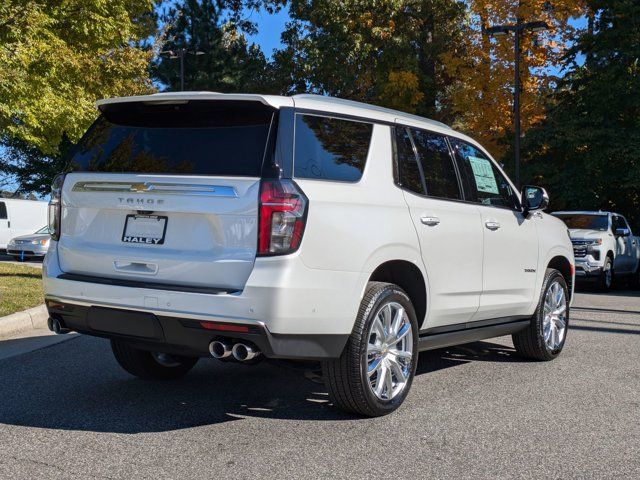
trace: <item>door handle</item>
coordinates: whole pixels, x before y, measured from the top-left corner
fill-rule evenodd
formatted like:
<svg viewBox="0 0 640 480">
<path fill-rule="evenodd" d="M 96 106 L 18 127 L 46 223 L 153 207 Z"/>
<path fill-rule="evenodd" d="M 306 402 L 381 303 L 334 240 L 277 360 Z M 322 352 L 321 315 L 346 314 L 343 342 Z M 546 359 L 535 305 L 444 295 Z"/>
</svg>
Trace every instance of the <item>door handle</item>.
<svg viewBox="0 0 640 480">
<path fill-rule="evenodd" d="M 499 222 L 491 220 L 485 222 L 485 226 L 490 230 L 494 231 L 499 229 L 501 225 L 500 224 Z"/>
<path fill-rule="evenodd" d="M 421 217 L 421 221 L 424 225 L 431 226 L 436 226 L 440 224 L 440 220 L 438 217 L 430 216 L 423 216 L 425 217 Z"/>
</svg>

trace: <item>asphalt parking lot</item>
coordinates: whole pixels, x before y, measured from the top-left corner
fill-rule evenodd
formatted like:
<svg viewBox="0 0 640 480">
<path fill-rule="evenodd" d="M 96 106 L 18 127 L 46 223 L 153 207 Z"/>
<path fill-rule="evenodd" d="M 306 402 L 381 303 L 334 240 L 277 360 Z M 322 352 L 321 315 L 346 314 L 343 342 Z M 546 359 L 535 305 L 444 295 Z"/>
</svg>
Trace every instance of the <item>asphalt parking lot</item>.
<svg viewBox="0 0 640 480">
<path fill-rule="evenodd" d="M 437 478 L 640 478 L 640 294 L 620 291 L 609 295 L 579 294 L 572 310 L 571 327 L 563 356 L 551 363 L 526 363 L 514 355 L 510 338 L 505 337 L 421 355 L 418 374 L 406 404 L 392 416 L 365 420 L 341 413 L 328 404 L 325 388 L 306 373 L 264 363 L 253 367 L 203 360 L 187 378 L 173 383 L 149 383 L 132 378 L 118 368 L 106 341 L 77 335 L 67 341 L 0 360 L 0 478 Z M 0 342 L 0 356 L 5 349 L 28 351 L 30 338 Z"/>
</svg>

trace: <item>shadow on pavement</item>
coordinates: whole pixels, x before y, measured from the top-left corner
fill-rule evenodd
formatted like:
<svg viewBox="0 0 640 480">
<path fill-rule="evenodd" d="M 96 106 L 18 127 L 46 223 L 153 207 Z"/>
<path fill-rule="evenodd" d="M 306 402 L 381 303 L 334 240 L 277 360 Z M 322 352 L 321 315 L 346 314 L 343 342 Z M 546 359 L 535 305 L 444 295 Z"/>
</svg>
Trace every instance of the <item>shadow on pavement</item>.
<svg viewBox="0 0 640 480">
<path fill-rule="evenodd" d="M 176 430 L 239 420 L 245 417 L 260 417 L 287 420 L 349 420 L 357 417 L 342 412 L 332 406 L 320 378 L 312 372 L 280 367 L 266 362 L 251 367 L 232 363 L 223 364 L 213 359 L 204 359 L 183 379 L 171 382 L 149 382 L 133 378 L 120 369 L 113 358 L 107 341 L 79 335 L 77 339 L 0 361 L 0 423 L 14 425 L 53 429 L 124 433 L 158 432 Z M 418 374 L 423 375 L 475 361 L 519 361 L 511 349 L 486 342 L 478 342 L 461 347 L 422 353 L 419 360 Z"/>
</svg>

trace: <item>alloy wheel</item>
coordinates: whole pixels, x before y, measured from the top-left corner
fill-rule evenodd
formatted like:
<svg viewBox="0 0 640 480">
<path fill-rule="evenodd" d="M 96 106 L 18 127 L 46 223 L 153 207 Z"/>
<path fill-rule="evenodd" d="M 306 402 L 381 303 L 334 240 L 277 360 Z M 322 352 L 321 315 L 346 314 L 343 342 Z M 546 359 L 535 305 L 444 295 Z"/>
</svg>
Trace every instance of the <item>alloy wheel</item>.
<svg viewBox="0 0 640 480">
<path fill-rule="evenodd" d="M 374 318 L 369 331 L 367 349 L 367 371 L 368 383 L 374 395 L 381 400 L 391 400 L 403 391 L 410 377 L 413 352 L 413 330 L 411 322 L 403 306 L 396 302 L 388 302 L 379 309 Z"/>
<path fill-rule="evenodd" d="M 558 281 L 554 281 L 549 287 L 545 296 L 543 313 L 544 317 L 543 322 L 543 329 L 544 341 L 548 349 L 552 351 L 556 350 L 562 346 L 566 335 L 567 321 L 567 300 L 564 289 Z"/>
</svg>

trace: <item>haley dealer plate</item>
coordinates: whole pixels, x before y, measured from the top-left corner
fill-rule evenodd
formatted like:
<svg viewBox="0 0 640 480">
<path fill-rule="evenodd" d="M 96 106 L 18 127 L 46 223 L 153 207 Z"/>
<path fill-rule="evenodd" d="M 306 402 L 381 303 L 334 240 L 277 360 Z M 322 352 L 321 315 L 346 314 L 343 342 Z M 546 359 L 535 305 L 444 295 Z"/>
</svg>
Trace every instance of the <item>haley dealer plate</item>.
<svg viewBox="0 0 640 480">
<path fill-rule="evenodd" d="M 146 215 L 127 215 L 123 232 L 122 241 L 126 243 L 133 243 L 155 245 L 161 245 L 164 243 L 168 219 L 166 216 Z"/>
</svg>

